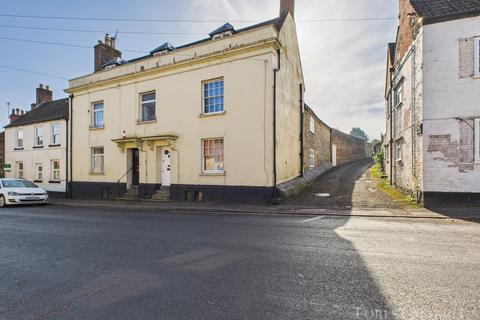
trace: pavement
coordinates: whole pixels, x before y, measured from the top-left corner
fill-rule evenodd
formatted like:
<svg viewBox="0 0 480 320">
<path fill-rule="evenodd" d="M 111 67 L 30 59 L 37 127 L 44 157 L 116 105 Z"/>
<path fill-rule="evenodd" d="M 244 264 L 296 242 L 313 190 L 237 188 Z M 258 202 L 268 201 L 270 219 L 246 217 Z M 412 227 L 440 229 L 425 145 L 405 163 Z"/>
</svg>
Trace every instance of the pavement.
<svg viewBox="0 0 480 320">
<path fill-rule="evenodd" d="M 209 319 L 272 319 L 276 320 L 291 319 L 396 319 L 400 320 L 479 319 L 480 311 L 480 224 L 456 220 L 287 215 L 266 215 L 183 212 L 138 212 L 134 215 L 130 209 L 46 206 L 42 207 L 11 207 L 0 210 L 0 319 L 90 319 Z"/>
<path fill-rule="evenodd" d="M 52 204 L 58 206 L 90 208 L 121 209 L 129 209 L 133 212 L 190 212 L 194 211 L 208 213 L 221 212 L 225 213 L 274 214 L 330 215 L 335 216 L 395 217 L 400 218 L 462 219 L 467 220 L 480 221 L 480 209 L 468 207 L 439 208 L 431 209 L 408 207 L 391 199 L 387 194 L 378 189 L 376 178 L 372 177 L 370 170 L 374 163 L 370 160 L 363 160 L 337 167 L 327 172 L 314 181 L 301 193 L 284 201 L 279 205 L 257 205 L 226 203 L 202 203 L 172 202 L 166 203 L 146 201 L 96 201 L 86 200 L 52 199 Z"/>
</svg>

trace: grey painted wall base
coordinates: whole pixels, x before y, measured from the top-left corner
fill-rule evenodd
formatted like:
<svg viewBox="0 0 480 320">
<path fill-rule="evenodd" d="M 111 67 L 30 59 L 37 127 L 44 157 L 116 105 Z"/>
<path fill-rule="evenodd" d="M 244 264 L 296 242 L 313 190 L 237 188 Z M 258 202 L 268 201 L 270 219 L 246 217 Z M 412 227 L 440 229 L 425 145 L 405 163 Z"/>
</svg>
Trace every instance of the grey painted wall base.
<svg viewBox="0 0 480 320">
<path fill-rule="evenodd" d="M 278 191 L 281 198 L 287 198 L 295 195 L 300 193 L 307 185 L 332 168 L 332 163 L 327 163 L 305 172 L 303 177 L 298 177 L 291 180 L 283 183 L 277 186 Z"/>
<path fill-rule="evenodd" d="M 480 193 L 458 193 L 450 192 L 452 193 L 444 192 L 423 192 L 423 205 L 427 208 L 432 208 L 445 206 L 449 207 L 456 206 L 460 207 L 463 206 L 480 206 Z"/>
</svg>

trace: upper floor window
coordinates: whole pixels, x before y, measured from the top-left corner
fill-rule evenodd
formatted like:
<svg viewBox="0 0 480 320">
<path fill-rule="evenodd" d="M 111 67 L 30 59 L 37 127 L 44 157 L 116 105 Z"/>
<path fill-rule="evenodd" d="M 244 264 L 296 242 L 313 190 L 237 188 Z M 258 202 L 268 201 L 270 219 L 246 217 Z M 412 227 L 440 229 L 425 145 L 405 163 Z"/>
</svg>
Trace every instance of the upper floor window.
<svg viewBox="0 0 480 320">
<path fill-rule="evenodd" d="M 16 130 L 15 136 L 16 138 L 15 143 L 15 147 L 18 148 L 23 148 L 23 130 Z"/>
<path fill-rule="evenodd" d="M 475 162 L 480 162 L 480 118 L 476 119 L 475 118 L 474 128 L 475 132 L 474 136 L 475 142 L 474 147 L 475 145 Z"/>
<path fill-rule="evenodd" d="M 21 179 L 23 179 L 24 175 L 24 171 L 23 162 L 16 162 L 16 173 L 15 171 L 16 178 Z"/>
<path fill-rule="evenodd" d="M 103 128 L 104 126 L 104 103 L 102 102 L 97 102 L 92 104 L 92 127 L 95 128 Z"/>
<path fill-rule="evenodd" d="M 404 87 L 403 80 L 394 90 L 394 104 L 396 107 L 402 104 L 404 100 Z"/>
<path fill-rule="evenodd" d="M 51 179 L 54 181 L 60 181 L 60 160 L 52 160 L 51 163 Z"/>
<path fill-rule="evenodd" d="M 218 139 L 206 139 L 202 140 L 202 171 L 206 173 L 224 173 L 224 141 L 223 137 Z"/>
<path fill-rule="evenodd" d="M 102 147 L 93 147 L 91 150 L 91 172 L 94 173 L 103 173 L 104 171 L 104 148 Z"/>
<path fill-rule="evenodd" d="M 203 110 L 204 114 L 224 112 L 224 82 L 223 78 L 219 79 L 203 82 L 203 105 L 204 103 Z"/>
<path fill-rule="evenodd" d="M 480 77 L 480 37 L 476 37 L 478 38 L 474 38 L 475 57 L 475 61 L 474 65 L 475 67 L 475 71 L 474 73 L 475 77 Z"/>
<path fill-rule="evenodd" d="M 141 96 L 140 117 L 140 122 L 155 121 L 156 119 L 156 96 L 155 92 L 151 92 L 149 93 L 144 93 L 139 96 Z"/>
<path fill-rule="evenodd" d="M 34 130 L 34 145 L 37 146 L 43 146 L 43 127 L 35 127 Z"/>
<path fill-rule="evenodd" d="M 315 133 L 315 120 L 313 116 L 310 116 L 309 128 L 311 133 Z"/>
<path fill-rule="evenodd" d="M 58 124 L 52 124 L 51 127 L 51 145 L 59 145 L 61 144 L 60 139 L 60 125 Z"/>
</svg>

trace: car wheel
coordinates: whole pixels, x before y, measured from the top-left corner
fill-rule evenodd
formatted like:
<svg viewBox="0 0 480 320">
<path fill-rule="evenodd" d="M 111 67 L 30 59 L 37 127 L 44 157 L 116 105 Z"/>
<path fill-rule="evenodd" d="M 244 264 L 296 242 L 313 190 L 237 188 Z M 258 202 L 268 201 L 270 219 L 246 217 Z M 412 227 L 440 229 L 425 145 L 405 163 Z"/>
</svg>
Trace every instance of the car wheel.
<svg viewBox="0 0 480 320">
<path fill-rule="evenodd" d="M 6 201 L 4 196 L 2 195 L 0 195 L 0 207 L 5 207 L 6 205 Z"/>
</svg>

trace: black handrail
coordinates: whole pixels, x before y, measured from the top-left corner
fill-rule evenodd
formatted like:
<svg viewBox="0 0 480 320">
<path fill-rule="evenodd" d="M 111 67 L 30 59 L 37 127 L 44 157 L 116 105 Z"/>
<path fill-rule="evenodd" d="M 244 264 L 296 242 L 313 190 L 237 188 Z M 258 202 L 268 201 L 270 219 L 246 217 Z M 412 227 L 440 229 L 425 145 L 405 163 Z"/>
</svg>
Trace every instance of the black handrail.
<svg viewBox="0 0 480 320">
<path fill-rule="evenodd" d="M 133 169 L 133 166 L 131 167 L 117 180 L 117 184 L 121 182 L 120 181 Z"/>
</svg>

